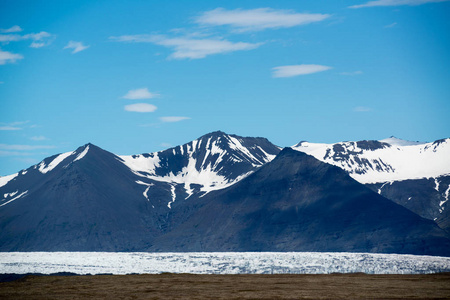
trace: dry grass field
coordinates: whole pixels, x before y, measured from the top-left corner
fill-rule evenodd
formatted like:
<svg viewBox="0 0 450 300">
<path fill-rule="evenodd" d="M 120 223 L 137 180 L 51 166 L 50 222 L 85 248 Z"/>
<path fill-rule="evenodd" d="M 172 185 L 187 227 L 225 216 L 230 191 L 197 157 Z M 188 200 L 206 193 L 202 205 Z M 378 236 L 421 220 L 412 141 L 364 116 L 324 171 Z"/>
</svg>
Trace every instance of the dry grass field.
<svg viewBox="0 0 450 300">
<path fill-rule="evenodd" d="M 141 275 L 108 275 L 86 276 L 27 276 L 16 281 L 0 283 L 0 299 L 369 299 L 450 299 L 450 273 L 425 275 L 376 275 L 354 274 L 306 275 L 201 275 L 179 274 Z"/>
</svg>

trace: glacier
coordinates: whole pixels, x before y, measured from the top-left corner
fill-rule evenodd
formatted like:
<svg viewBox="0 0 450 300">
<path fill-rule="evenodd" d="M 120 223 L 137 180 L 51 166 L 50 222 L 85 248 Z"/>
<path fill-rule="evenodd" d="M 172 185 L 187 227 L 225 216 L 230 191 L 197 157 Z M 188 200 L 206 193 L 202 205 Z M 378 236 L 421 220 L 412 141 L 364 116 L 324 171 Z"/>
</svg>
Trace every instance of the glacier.
<svg viewBox="0 0 450 300">
<path fill-rule="evenodd" d="M 317 274 L 344 273 L 391 274 L 423 274 L 443 272 L 450 272 L 450 257 L 425 256 L 390 254 L 356 253 L 279 252 L 212 252 L 162 253 L 128 252 L 0 252 L 0 274 L 21 274 L 34 273 L 49 274 L 61 272 L 69 272 L 82 275 L 91 274 L 113 274 L 117 275 L 134 274 L 157 274 L 165 272 L 176 273 L 209 274 Z"/>
</svg>

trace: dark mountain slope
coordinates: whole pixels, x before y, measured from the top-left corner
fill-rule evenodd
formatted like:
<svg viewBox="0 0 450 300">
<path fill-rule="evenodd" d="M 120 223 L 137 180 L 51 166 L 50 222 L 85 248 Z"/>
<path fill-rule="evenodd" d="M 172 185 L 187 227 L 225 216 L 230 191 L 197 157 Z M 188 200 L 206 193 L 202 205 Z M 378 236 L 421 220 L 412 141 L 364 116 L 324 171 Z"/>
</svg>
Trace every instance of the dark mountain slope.
<svg viewBox="0 0 450 300">
<path fill-rule="evenodd" d="M 229 188 L 211 193 L 202 198 L 189 202 L 188 206 L 173 212 L 173 220 L 184 220 L 169 233 L 156 239 L 151 251 L 339 251 L 398 253 L 444 255 L 450 255 L 450 242 L 445 233 L 433 222 L 422 218 L 406 209 L 379 195 L 349 177 L 346 172 L 338 168 L 321 162 L 306 154 L 286 148 L 271 162 L 266 164 L 257 171 Z"/>
<path fill-rule="evenodd" d="M 162 221 L 158 212 L 144 196 L 145 186 L 135 184 L 141 178 L 134 174 L 122 163 L 118 157 L 89 143 L 68 156 L 51 171 L 43 173 L 36 167 L 29 168 L 26 173 L 15 178 L 7 187 L 11 190 L 17 189 L 20 193 L 24 188 L 28 189 L 24 196 L 0 208 L 0 251 L 124 251 L 142 249 L 154 236 L 159 234 L 159 228 Z M 159 188 L 165 199 L 170 197 L 170 188 L 160 185 Z M 56 157 L 52 157 L 43 164 L 47 165 Z M 82 158 L 75 160 L 84 152 Z"/>
<path fill-rule="evenodd" d="M 434 178 L 430 178 L 414 179 L 371 184 L 365 184 L 367 186 L 381 195 L 409 209 L 415 213 L 423 217 L 435 221 L 442 228 L 450 232 L 450 225 L 448 221 L 450 217 L 449 203 L 450 191 L 450 175 L 444 175 Z"/>
</svg>

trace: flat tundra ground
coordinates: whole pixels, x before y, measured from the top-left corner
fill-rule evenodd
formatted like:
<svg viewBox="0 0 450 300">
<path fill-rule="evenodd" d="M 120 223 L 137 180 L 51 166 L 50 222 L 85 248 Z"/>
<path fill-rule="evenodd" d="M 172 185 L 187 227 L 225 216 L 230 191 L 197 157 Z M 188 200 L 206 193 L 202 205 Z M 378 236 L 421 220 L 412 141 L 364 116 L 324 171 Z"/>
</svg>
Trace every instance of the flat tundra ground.
<svg viewBox="0 0 450 300">
<path fill-rule="evenodd" d="M 0 299 L 369 299 L 450 299 L 450 273 L 446 273 L 422 275 L 378 275 L 356 274 L 302 275 L 283 274 L 279 275 L 211 275 L 171 274 L 151 275 L 111 275 L 79 276 L 27 276 L 16 281 L 0 283 Z"/>
</svg>

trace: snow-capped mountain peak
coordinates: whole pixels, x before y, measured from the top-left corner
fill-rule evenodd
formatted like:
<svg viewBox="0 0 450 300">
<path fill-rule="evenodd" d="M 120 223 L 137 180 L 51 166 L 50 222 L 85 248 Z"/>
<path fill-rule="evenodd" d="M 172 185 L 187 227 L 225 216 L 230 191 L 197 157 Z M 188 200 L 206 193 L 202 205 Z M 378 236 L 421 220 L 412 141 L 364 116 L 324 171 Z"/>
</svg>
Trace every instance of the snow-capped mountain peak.
<svg viewBox="0 0 450 300">
<path fill-rule="evenodd" d="M 205 135 L 188 143 L 159 152 L 128 156 L 120 156 L 124 163 L 138 175 L 154 180 L 183 185 L 188 197 L 194 192 L 194 186 L 200 186 L 199 191 L 205 193 L 226 187 L 240 180 L 259 167 L 273 159 L 280 150 L 264 138 L 254 138 L 229 135 L 219 130 Z"/>
<path fill-rule="evenodd" d="M 410 142 L 391 137 L 391 138 L 379 141 L 374 141 L 342 142 L 334 144 L 321 144 L 302 142 L 292 147 L 294 149 L 311 155 L 320 160 L 337 166 L 348 172 L 353 178 L 362 183 L 373 183 L 400 180 L 426 178 L 435 177 L 450 173 L 450 139 L 443 139 L 430 143 Z"/>
<path fill-rule="evenodd" d="M 62 163 L 66 166 L 71 163 L 80 160 L 86 156 L 89 151 L 90 146 L 98 148 L 98 147 L 89 143 L 80 147 L 74 151 L 62 153 L 45 159 L 38 164 L 33 167 L 43 174 L 45 174 L 51 171 L 55 168 Z"/>
</svg>

